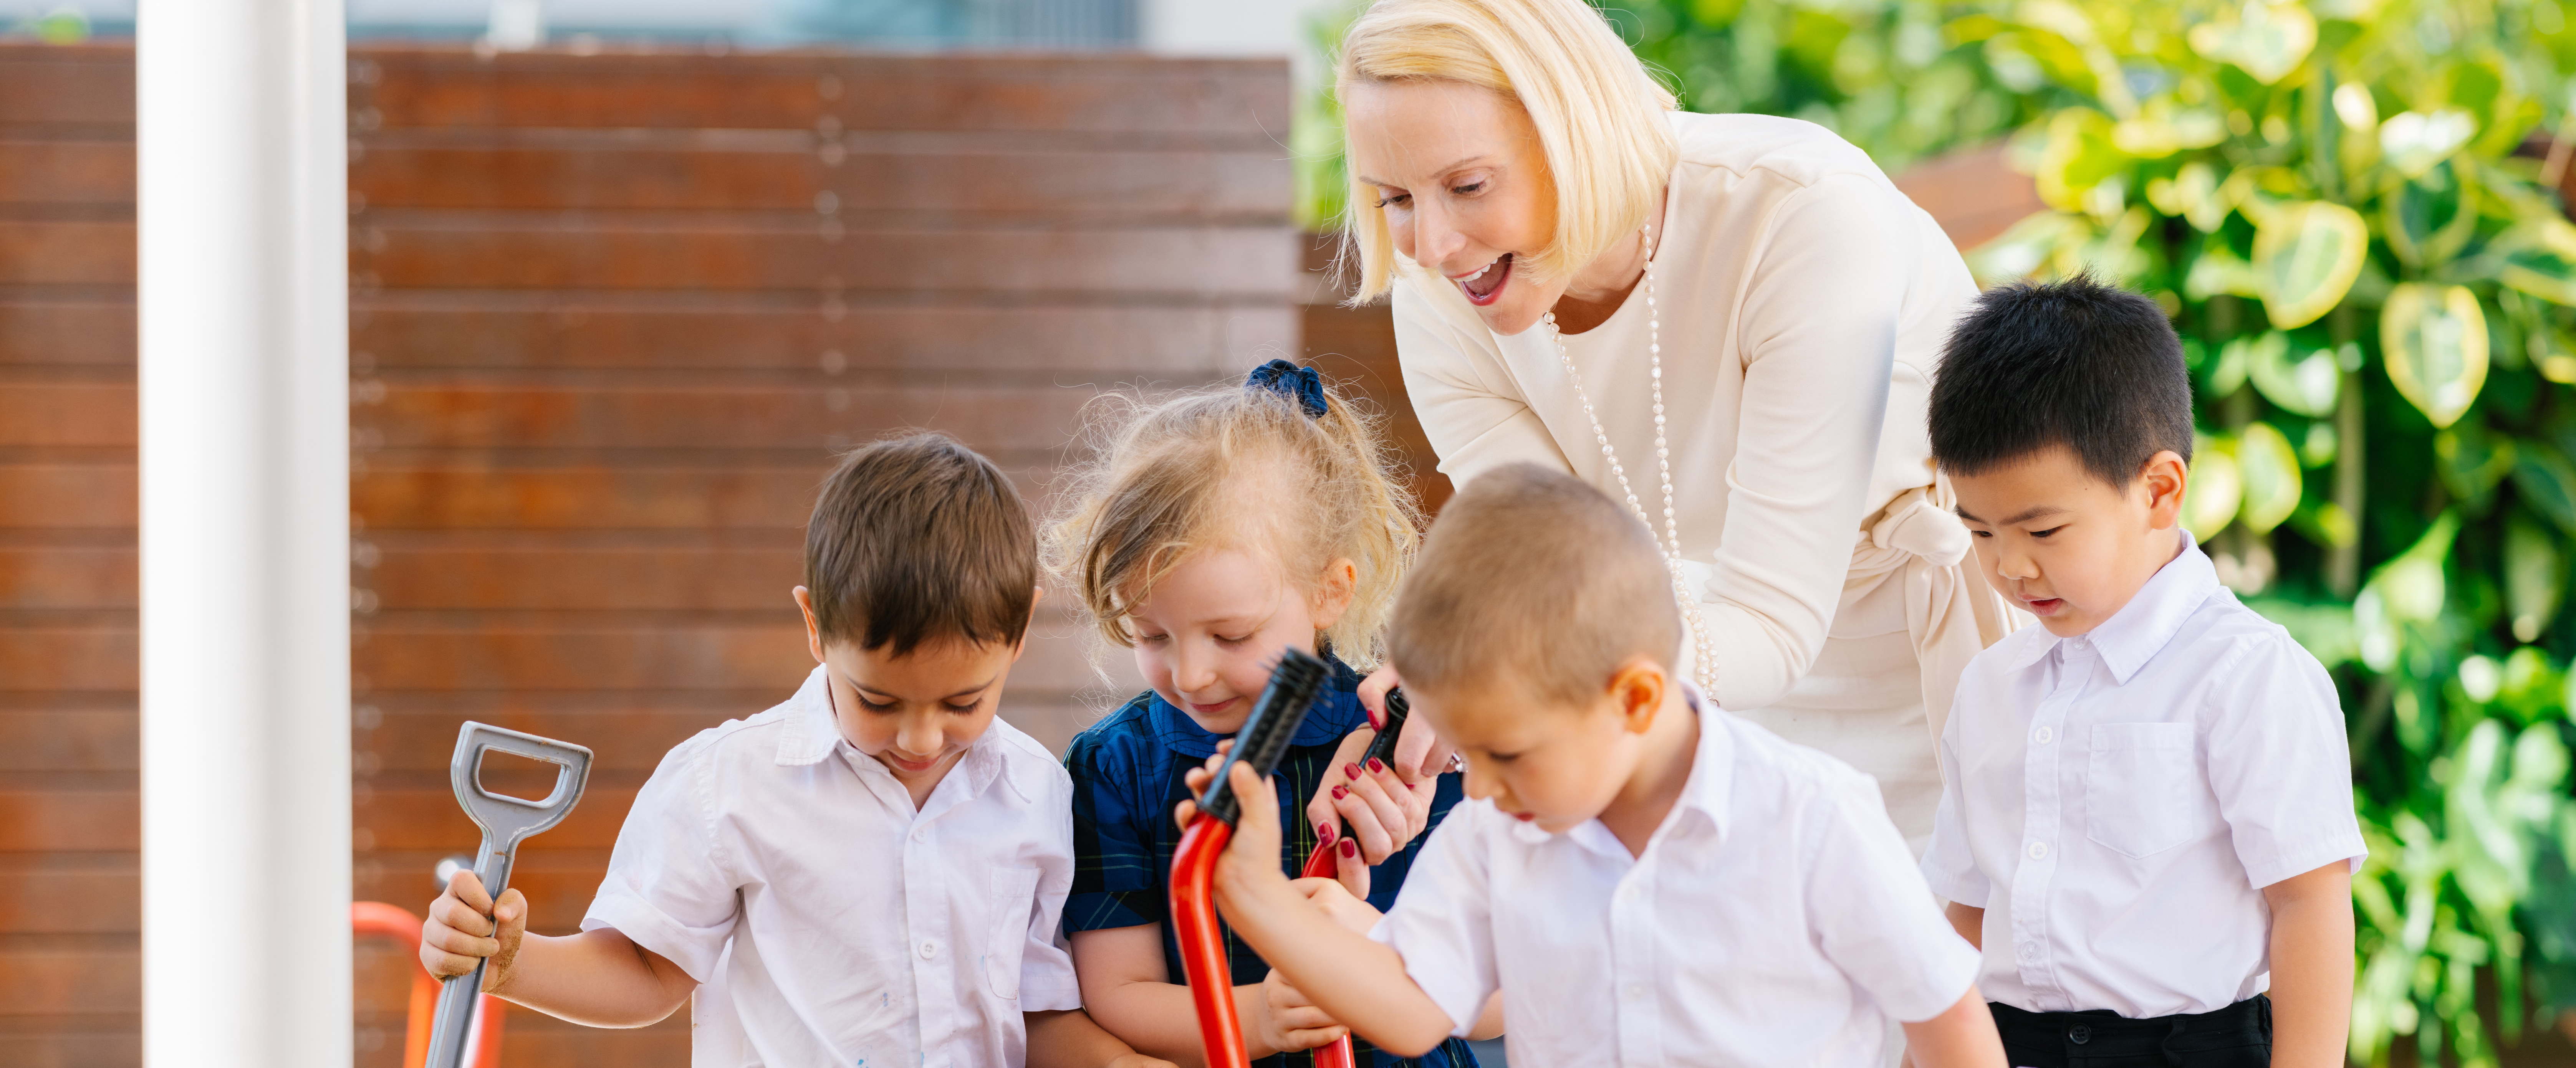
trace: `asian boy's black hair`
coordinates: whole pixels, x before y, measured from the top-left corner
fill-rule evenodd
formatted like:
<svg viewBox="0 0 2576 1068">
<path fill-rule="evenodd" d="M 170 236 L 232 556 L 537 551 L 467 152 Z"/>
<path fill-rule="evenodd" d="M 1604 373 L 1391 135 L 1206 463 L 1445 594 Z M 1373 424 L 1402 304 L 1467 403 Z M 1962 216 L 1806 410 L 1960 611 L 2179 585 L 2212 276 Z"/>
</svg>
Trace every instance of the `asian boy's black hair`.
<svg viewBox="0 0 2576 1068">
<path fill-rule="evenodd" d="M 2151 300 L 2081 274 L 2055 282 L 2010 284 L 1985 291 L 1951 332 L 1931 392 L 1928 416 L 1931 449 L 1938 465 L 1952 475 L 1971 475 L 2018 462 L 2054 444 L 2070 447 L 2086 471 L 2121 487 L 2129 484 L 2156 453 L 2170 449 L 2188 463 L 2194 447 L 2190 378 L 2177 336 L 2160 307 Z"/>
</svg>

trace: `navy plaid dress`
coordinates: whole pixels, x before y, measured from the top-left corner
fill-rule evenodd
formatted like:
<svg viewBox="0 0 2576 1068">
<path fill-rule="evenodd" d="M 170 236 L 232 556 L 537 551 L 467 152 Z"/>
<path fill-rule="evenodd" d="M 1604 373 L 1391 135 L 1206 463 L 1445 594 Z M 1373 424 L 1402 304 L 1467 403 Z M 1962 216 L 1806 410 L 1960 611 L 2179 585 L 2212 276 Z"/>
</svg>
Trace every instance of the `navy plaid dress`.
<svg viewBox="0 0 2576 1068">
<path fill-rule="evenodd" d="M 1066 933 L 1159 924 L 1168 974 L 1176 984 L 1185 976 L 1170 916 L 1168 887 L 1180 834 L 1172 816 L 1177 803 L 1190 797 L 1183 772 L 1201 766 L 1225 737 L 1207 731 L 1149 690 L 1075 737 L 1064 758 L 1073 783 L 1075 875 L 1063 914 Z M 1369 722 L 1355 692 L 1361 677 L 1335 659 L 1333 680 L 1294 738 L 1273 782 L 1279 794 L 1283 871 L 1294 878 L 1316 843 L 1315 829 L 1303 817 L 1303 806 L 1330 772 L 1334 752 L 1345 735 Z M 1420 1059 L 1400 1059 L 1355 1041 L 1360 1063 L 1382 1068 L 1474 1068 L 1476 1060 L 1463 1042 L 1454 1038 Z M 1429 830 L 1424 834 L 1371 871 L 1370 903 L 1381 911 L 1389 909 Z M 1270 968 L 1226 926 L 1224 931 L 1234 985 L 1263 982 Z M 1430 817 L 1433 828 L 1464 795 L 1460 774 L 1440 776 Z M 1258 1068 L 1310 1068 L 1314 1057 L 1301 1051 L 1255 1061 Z"/>
</svg>

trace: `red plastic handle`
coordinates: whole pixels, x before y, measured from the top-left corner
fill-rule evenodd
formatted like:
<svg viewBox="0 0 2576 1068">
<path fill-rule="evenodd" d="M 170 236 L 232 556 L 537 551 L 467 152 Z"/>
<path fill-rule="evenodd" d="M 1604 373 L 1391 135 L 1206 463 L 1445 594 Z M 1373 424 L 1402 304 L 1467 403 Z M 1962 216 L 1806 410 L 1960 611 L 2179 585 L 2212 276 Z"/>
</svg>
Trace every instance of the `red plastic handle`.
<svg viewBox="0 0 2576 1068">
<path fill-rule="evenodd" d="M 1233 827 L 1211 816 L 1200 815 L 1186 828 L 1176 851 L 1171 886 L 1174 927 L 1185 975 L 1200 1025 L 1207 1065 L 1228 1068 L 1248 1068 L 1249 1061 L 1232 995 L 1231 971 L 1211 889 L 1214 865 L 1232 836 Z"/>
</svg>

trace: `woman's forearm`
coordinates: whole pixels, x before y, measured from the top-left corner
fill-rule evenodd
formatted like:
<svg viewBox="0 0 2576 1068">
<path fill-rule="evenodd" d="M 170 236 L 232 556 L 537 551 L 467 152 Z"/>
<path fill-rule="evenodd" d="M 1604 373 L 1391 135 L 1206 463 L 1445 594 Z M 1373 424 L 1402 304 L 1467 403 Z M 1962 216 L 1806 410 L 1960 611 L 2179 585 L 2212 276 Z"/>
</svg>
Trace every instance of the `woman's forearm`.
<svg viewBox="0 0 2576 1068">
<path fill-rule="evenodd" d="M 687 1001 L 697 984 L 680 967 L 645 950 L 614 929 L 602 928 L 562 937 L 525 934 L 513 970 L 504 986 L 490 991 L 494 996 L 575 1023 L 596 1027 L 629 1028 L 658 1023 Z"/>
</svg>

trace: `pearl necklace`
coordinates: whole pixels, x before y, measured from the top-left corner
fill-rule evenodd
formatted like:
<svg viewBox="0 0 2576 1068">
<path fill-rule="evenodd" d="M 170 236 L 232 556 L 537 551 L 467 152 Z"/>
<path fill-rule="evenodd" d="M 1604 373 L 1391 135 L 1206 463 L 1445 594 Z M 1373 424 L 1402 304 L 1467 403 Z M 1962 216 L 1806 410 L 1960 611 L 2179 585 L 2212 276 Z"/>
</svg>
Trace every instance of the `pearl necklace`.
<svg viewBox="0 0 2576 1068">
<path fill-rule="evenodd" d="M 1648 311 L 1651 396 L 1654 425 L 1654 449 L 1658 462 L 1663 502 L 1663 551 L 1676 602 L 1692 635 L 1695 678 L 1703 693 L 1714 693 L 1713 653 L 1699 599 L 1689 591 L 1678 534 L 1677 517 L 1670 467 L 1660 361 L 1659 322 L 1653 275 L 1654 240 L 1650 224 L 1640 230 L 1645 261 L 1642 270 L 1642 292 Z M 1656 525 L 1637 496 L 1585 390 L 1552 310 L 1541 316 L 1604 457 L 1634 514 L 1644 523 L 1652 536 Z"/>
</svg>

